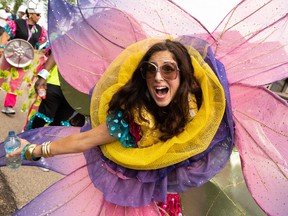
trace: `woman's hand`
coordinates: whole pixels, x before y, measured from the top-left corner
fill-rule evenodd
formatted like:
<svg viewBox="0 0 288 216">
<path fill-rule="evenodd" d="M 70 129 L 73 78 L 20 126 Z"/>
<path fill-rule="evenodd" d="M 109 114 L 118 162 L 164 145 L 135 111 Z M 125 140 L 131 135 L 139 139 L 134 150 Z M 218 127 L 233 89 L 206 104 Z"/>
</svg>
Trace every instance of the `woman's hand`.
<svg viewBox="0 0 288 216">
<path fill-rule="evenodd" d="M 21 142 L 21 147 L 18 149 L 6 155 L 6 157 L 9 157 L 7 158 L 12 157 L 13 157 L 13 156 L 21 154 L 22 151 L 25 146 L 25 145 L 29 143 L 27 140 L 23 139 L 21 139 L 19 138 Z"/>
<path fill-rule="evenodd" d="M 1 58 L 4 52 L 4 48 L 0 48 L 0 56 Z"/>
<path fill-rule="evenodd" d="M 36 82 L 34 86 L 35 91 L 38 95 L 38 90 L 41 88 L 47 89 L 47 87 L 46 80 L 43 78 L 38 76 L 38 80 Z"/>
<path fill-rule="evenodd" d="M 10 35 L 5 31 L 4 31 L 1 36 L 0 40 L 0 44 L 2 47 L 0 49 L 0 57 L 3 55 L 5 47 L 6 47 L 7 43 L 10 39 Z"/>
</svg>

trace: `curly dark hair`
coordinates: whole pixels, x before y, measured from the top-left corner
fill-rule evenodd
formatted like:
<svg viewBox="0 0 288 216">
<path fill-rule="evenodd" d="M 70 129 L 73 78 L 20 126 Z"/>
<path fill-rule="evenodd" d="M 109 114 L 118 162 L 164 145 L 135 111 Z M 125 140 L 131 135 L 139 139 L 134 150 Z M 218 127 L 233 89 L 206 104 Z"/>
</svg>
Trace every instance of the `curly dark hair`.
<svg viewBox="0 0 288 216">
<path fill-rule="evenodd" d="M 148 112 L 152 114 L 155 120 L 155 127 L 160 130 L 162 134 L 160 139 L 164 141 L 182 132 L 188 121 L 189 111 L 188 95 L 191 93 L 196 95 L 198 109 L 200 107 L 202 98 L 201 90 L 194 76 L 194 70 L 192 66 L 190 56 L 185 46 L 178 42 L 167 39 L 163 42 L 154 44 L 145 54 L 133 74 L 131 79 L 121 88 L 114 94 L 109 104 L 109 108 L 108 113 L 119 110 L 123 110 L 123 115 L 126 122 L 130 122 L 134 120 L 133 111 L 138 110 L 140 117 L 145 121 L 144 117 L 141 114 L 141 108 L 144 107 Z M 165 107 L 159 107 L 152 98 L 149 93 L 145 79 L 141 75 L 139 65 L 144 61 L 148 61 L 153 54 L 162 51 L 168 51 L 172 53 L 175 61 L 176 61 L 180 70 L 179 72 L 180 76 L 180 85 L 173 99 L 169 105 Z"/>
</svg>

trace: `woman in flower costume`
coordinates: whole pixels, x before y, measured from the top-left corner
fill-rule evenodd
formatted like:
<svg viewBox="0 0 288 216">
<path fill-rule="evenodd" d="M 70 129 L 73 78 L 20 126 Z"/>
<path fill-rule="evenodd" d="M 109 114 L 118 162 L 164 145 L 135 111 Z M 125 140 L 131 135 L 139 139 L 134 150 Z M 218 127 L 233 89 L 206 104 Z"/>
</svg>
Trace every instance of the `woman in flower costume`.
<svg viewBox="0 0 288 216">
<path fill-rule="evenodd" d="M 28 88 L 32 86 L 32 83 L 36 74 L 36 70 L 37 66 L 45 62 L 44 52 L 38 51 L 34 51 L 34 60 L 27 66 L 22 67 L 22 64 L 14 67 L 4 58 L 2 59 L 1 66 L 1 73 L 0 80 L 1 88 L 7 92 L 4 102 L 2 112 L 6 114 L 15 114 L 15 110 L 13 108 L 16 103 L 17 95 L 22 95 L 24 91 Z M 46 29 L 37 24 L 41 16 L 42 10 L 36 5 L 32 5 L 29 1 L 27 12 L 27 19 L 19 19 L 8 21 L 8 23 L 5 27 L 5 31 L 2 36 L 0 42 L 0 56 L 3 56 L 3 53 L 9 40 L 18 39 L 22 39 L 28 42 L 35 50 L 39 49 L 41 45 L 48 41 L 48 37 Z M 26 104 L 26 109 L 24 106 L 24 110 L 28 109 Z"/>
<path fill-rule="evenodd" d="M 230 155 L 233 141 L 233 124 L 236 128 L 236 137 L 235 144 L 241 156 L 243 173 L 250 193 L 267 215 L 285 215 L 287 211 L 287 151 L 283 150 L 287 143 L 287 104 L 275 96 L 262 85 L 287 77 L 287 55 L 283 50 L 287 45 L 287 34 L 283 30 L 287 24 L 287 8 L 284 0 L 262 1 L 258 4 L 253 1 L 243 1 L 233 8 L 214 31 L 210 34 L 201 24 L 172 1 L 159 0 L 156 5 L 154 0 L 132 1 L 89 1 L 82 0 L 74 7 L 62 1 L 50 1 L 49 32 L 57 38 L 52 43 L 62 75 L 73 87 L 86 93 L 97 83 L 92 96 L 91 117 L 93 128 L 106 121 L 110 122 L 111 129 L 135 136 L 129 137 L 120 135 L 121 140 L 128 143 L 138 134 L 142 141 L 140 146 L 125 148 L 118 142 L 97 147 L 80 154 L 57 156 L 47 159 L 45 163 L 24 161 L 24 164 L 42 166 L 64 174 L 64 178 L 49 188 L 15 214 L 43 215 L 47 214 L 60 215 L 97 215 L 102 214 L 113 215 L 148 215 L 177 212 L 179 206 L 175 202 L 178 198 L 175 193 L 204 184 L 223 168 Z M 154 125 L 150 113 L 138 112 L 134 115 L 136 124 L 122 122 L 123 128 L 116 124 L 119 119 L 107 115 L 112 95 L 128 82 L 146 52 L 151 46 L 159 41 L 151 39 L 137 43 L 141 39 L 160 35 L 175 35 L 176 40 L 184 44 L 190 54 L 196 80 L 202 91 L 202 100 L 201 107 L 195 110 L 196 115 L 180 134 L 164 142 L 160 140 L 154 146 L 146 138 Z M 79 132 L 79 128 L 54 128 L 48 127 L 23 133 L 19 135 L 31 143 L 39 143 L 56 140 L 69 134 Z M 219 82 L 224 90 L 226 99 L 226 108 L 224 114 L 218 113 L 217 118 L 223 118 L 219 126 L 213 115 L 216 104 L 211 98 L 223 101 L 223 92 L 216 91 Z M 190 138 L 197 144 L 191 149 L 184 145 Z M 202 127 L 211 121 L 216 124 L 212 127 Z M 164 93 L 167 86 L 161 86 L 157 91 Z M 229 82 L 228 86 L 224 67 L 218 59 L 225 65 Z M 228 87 L 231 92 L 232 104 L 230 104 Z M 213 81 L 213 74 L 215 73 L 219 81 Z M 269 39 L 275 39 L 278 43 L 269 43 Z M 143 115 L 149 121 L 136 118 Z M 90 125 L 86 125 L 81 131 L 88 130 Z M 206 76 L 201 76 L 204 67 Z M 208 139 L 214 133 L 213 140 Z M 200 133 L 203 140 L 198 140 Z M 191 34 L 201 39 L 193 38 Z M 73 52 L 79 55 L 69 55 Z M 210 140 L 210 145 L 204 146 Z M 94 39 L 87 42 L 87 38 Z M 277 106 L 277 113 L 273 112 Z M 157 138 L 158 131 L 154 131 Z M 234 124 L 231 117 L 233 113 Z"/>
<path fill-rule="evenodd" d="M 119 213 L 127 211 L 134 216 L 136 211 L 141 215 L 168 215 L 181 215 L 181 210 L 179 198 L 175 193 L 184 191 L 189 187 L 202 184 L 208 181 L 211 176 L 222 168 L 228 159 L 232 148 L 232 125 L 229 126 L 225 112 L 226 104 L 225 92 L 215 73 L 196 50 L 191 47 L 186 48 L 180 42 L 162 39 L 152 40 L 148 39 L 131 46 L 109 67 L 99 84 L 109 83 L 110 87 L 95 88 L 92 98 L 97 98 L 101 95 L 100 100 L 92 100 L 93 120 L 93 129 L 58 140 L 41 145 L 32 145 L 23 140 L 25 146 L 22 154 L 29 160 L 37 160 L 40 156 L 49 157 L 61 154 L 86 152 L 87 167 L 94 166 L 88 169 L 93 183 L 100 194 L 100 199 L 104 201 L 105 205 L 98 208 L 97 212 L 106 213 L 115 211 Z M 120 64 L 121 68 L 115 70 L 114 66 Z M 148 51 L 144 55 L 145 51 L 141 47 L 147 47 Z M 202 177 L 198 178 L 201 172 Z"/>
</svg>

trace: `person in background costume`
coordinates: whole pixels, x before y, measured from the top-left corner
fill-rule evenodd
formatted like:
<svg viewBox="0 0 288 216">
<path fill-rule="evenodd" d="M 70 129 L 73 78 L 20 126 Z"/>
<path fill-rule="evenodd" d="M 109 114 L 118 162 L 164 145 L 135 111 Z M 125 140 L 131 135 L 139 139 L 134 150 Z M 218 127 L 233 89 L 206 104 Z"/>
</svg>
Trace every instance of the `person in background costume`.
<svg viewBox="0 0 288 216">
<path fill-rule="evenodd" d="M 94 125 L 94 129 L 51 142 L 46 142 L 41 145 L 29 144 L 27 140 L 22 140 L 22 148 L 6 157 L 21 153 L 27 160 L 36 161 L 42 157 L 46 158 L 62 154 L 85 152 L 91 148 L 92 155 L 87 158 L 87 165 L 98 171 L 90 173 L 94 185 L 103 193 L 104 201 L 95 211 L 109 215 L 118 214 L 122 211 L 131 215 L 182 215 L 179 197 L 176 193 L 195 184 L 193 178 L 193 163 L 204 163 L 200 161 L 211 151 L 210 142 L 215 148 L 214 136 L 220 126 L 225 110 L 225 96 L 224 91 L 216 76 L 208 65 L 203 64 L 203 60 L 196 50 L 184 46 L 179 42 L 168 39 L 152 41 L 146 54 L 141 51 L 128 56 L 127 61 L 123 62 L 118 74 L 119 78 L 117 83 L 104 90 L 99 102 L 99 114 L 92 115 L 92 120 L 97 116 L 99 124 Z M 220 141 L 217 148 L 223 149 L 228 155 L 232 152 L 226 145 L 232 145 L 231 139 L 226 137 L 224 141 Z M 105 72 L 108 78 L 115 72 L 112 67 L 111 71 Z M 104 156 L 95 152 L 99 145 Z M 225 162 L 224 153 L 222 160 L 214 161 L 218 164 Z M 197 154 L 201 155 L 191 160 Z M 97 85 L 93 95 L 97 92 Z M 203 150 L 207 154 L 200 154 Z M 207 165 L 213 167 L 215 163 Z M 90 203 L 96 207 L 97 203 Z M 223 129 L 228 130 L 223 124 Z M 129 195 L 124 191 L 129 190 Z"/>
<path fill-rule="evenodd" d="M 0 5 L 0 36 L 2 35 L 5 30 L 4 31 L 4 26 L 8 25 L 7 24 L 7 22 L 9 15 L 4 8 L 3 4 L 1 2 Z"/>
<path fill-rule="evenodd" d="M 19 7 L 17 11 L 17 14 L 19 18 L 24 19 L 25 19 L 27 18 L 26 14 L 27 6 L 23 5 L 19 6 Z"/>
<path fill-rule="evenodd" d="M 8 21 L 13 20 L 15 20 L 19 18 L 17 13 L 15 14 L 11 12 L 12 6 L 13 5 L 7 5 L 6 10 L 7 13 L 9 14 Z"/>
<path fill-rule="evenodd" d="M 18 19 L 9 21 L 5 27 L 5 31 L 1 37 L 0 46 L 0 56 L 2 56 L 5 48 L 9 40 L 18 39 L 22 39 L 27 41 L 31 44 L 34 49 L 38 49 L 40 45 L 46 42 L 48 38 L 47 36 L 47 32 L 44 27 L 39 26 L 37 23 L 41 16 L 41 9 L 37 8 L 28 8 L 27 13 L 28 20 Z M 29 68 L 15 68 L 17 72 L 16 79 L 13 77 L 8 86 L 2 81 L 2 89 L 6 90 L 7 92 L 4 102 L 4 107 L 1 111 L 5 114 L 15 114 L 15 110 L 13 108 L 16 103 L 17 94 L 21 94 L 21 90 L 19 93 L 19 89 L 24 78 L 29 75 L 26 72 L 34 68 L 31 68 L 32 62 Z M 5 78 L 15 76 L 11 71 L 13 71 L 11 65 L 8 64 L 6 60 L 2 58 L 1 69 L 4 71 L 10 71 L 12 73 L 0 78 Z M 37 63 L 38 60 L 36 56 L 34 59 Z"/>
<path fill-rule="evenodd" d="M 9 14 L 10 17 L 12 15 L 11 12 L 12 5 L 8 4 L 8 6 L 7 4 L 5 10 L 7 14 Z"/>
<path fill-rule="evenodd" d="M 66 100 L 62 92 L 58 75 L 58 70 L 52 52 L 48 58 L 45 64 L 43 69 L 38 73 L 38 79 L 35 84 L 35 92 L 39 95 L 39 89 L 46 89 L 45 98 L 42 98 L 39 108 L 37 113 L 33 114 L 29 121 L 28 126 L 27 124 L 26 130 L 42 127 L 46 125 L 53 126 L 70 126 L 69 119 L 74 114 L 74 110 L 69 104 Z"/>
</svg>

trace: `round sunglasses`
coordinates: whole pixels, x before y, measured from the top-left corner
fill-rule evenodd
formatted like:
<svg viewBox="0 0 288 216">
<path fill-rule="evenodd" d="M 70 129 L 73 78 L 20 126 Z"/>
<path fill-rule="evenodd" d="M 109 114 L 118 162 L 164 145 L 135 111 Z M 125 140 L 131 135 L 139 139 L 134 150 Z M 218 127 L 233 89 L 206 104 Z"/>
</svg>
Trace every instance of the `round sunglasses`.
<svg viewBox="0 0 288 216">
<path fill-rule="evenodd" d="M 140 63 L 140 70 L 141 74 L 144 79 L 150 79 L 155 78 L 157 72 L 161 72 L 160 73 L 163 79 L 168 80 L 172 80 L 176 79 L 178 75 L 179 69 L 176 63 L 174 62 L 164 62 L 162 65 L 158 66 L 151 62 L 145 62 L 147 61 Z"/>
</svg>

